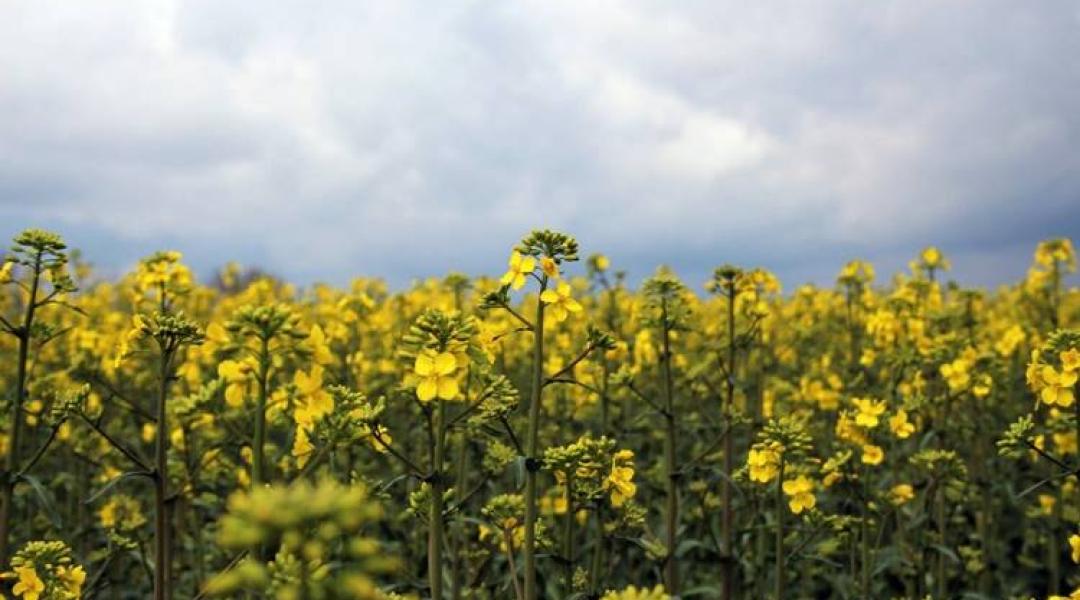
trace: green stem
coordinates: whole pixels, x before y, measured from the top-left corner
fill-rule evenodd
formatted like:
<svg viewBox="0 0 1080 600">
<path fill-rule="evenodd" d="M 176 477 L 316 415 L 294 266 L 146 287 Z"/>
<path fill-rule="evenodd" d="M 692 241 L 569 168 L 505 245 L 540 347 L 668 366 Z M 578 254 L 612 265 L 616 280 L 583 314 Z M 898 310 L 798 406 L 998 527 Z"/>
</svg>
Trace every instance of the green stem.
<svg viewBox="0 0 1080 600">
<path fill-rule="evenodd" d="M 863 483 L 863 490 L 864 500 L 861 507 L 860 540 L 861 548 L 861 558 L 860 562 L 861 566 L 861 589 L 863 598 L 870 598 L 870 576 L 871 554 L 868 501 L 867 496 L 870 488 L 869 481 L 869 470 L 864 472 Z"/>
<path fill-rule="evenodd" d="M 601 426 L 600 430 L 603 435 L 609 435 L 610 407 L 609 385 L 610 371 L 608 362 L 605 358 L 602 362 L 602 370 L 600 392 L 601 416 Z"/>
<path fill-rule="evenodd" d="M 754 597 L 766 597 L 768 585 L 766 573 L 768 568 L 767 557 L 767 550 L 770 534 L 766 526 L 755 527 L 754 536 L 755 545 L 753 557 L 754 563 L 754 572 L 756 576 L 752 578 L 753 591 Z M 755 514 L 760 515 L 765 511 L 764 499 L 755 500 Z"/>
<path fill-rule="evenodd" d="M 661 312 L 663 353 L 661 359 L 663 375 L 663 387 L 665 416 L 664 462 L 666 491 L 666 537 L 667 555 L 665 565 L 665 579 L 666 591 L 672 595 L 679 595 L 679 573 L 676 555 L 679 520 L 679 504 L 677 484 L 678 475 L 676 461 L 677 424 L 675 419 L 671 362 L 670 333 L 668 324 L 667 299 L 661 301 Z"/>
<path fill-rule="evenodd" d="M 730 600 L 733 596 L 733 569 L 734 565 L 733 546 L 733 530 L 732 483 L 734 466 L 733 459 L 733 421 L 732 417 L 735 387 L 734 377 L 735 371 L 735 306 L 736 288 L 733 280 L 727 284 L 728 312 L 728 325 L 727 330 L 728 338 L 725 392 L 723 410 L 726 433 L 724 437 L 723 466 L 725 476 L 722 485 L 722 545 L 721 554 L 723 577 L 723 599 Z"/>
<path fill-rule="evenodd" d="M 433 461 L 430 486 L 431 490 L 431 502 L 429 520 L 428 563 L 429 586 L 432 600 L 443 600 L 443 563 L 442 559 L 444 535 L 443 508 L 443 495 L 445 486 L 442 469 L 444 460 L 445 428 L 445 401 L 437 400 L 438 405 L 435 414 L 435 427 Z"/>
<path fill-rule="evenodd" d="M 154 490 L 155 512 L 155 550 L 154 595 L 155 600 L 168 600 L 171 596 L 171 545 L 167 503 L 168 471 L 167 458 L 169 446 L 169 435 L 166 410 L 166 404 L 169 382 L 171 378 L 171 350 L 162 348 L 159 376 L 159 392 L 157 401 L 155 444 Z"/>
<path fill-rule="evenodd" d="M 537 585 L 535 551 L 536 539 L 537 499 L 538 436 L 543 383 L 544 353 L 544 303 L 537 297 L 537 313 L 534 330 L 532 377 L 526 446 L 527 456 L 527 467 L 525 493 L 525 535 L 523 552 L 524 558 L 524 600 L 535 600 L 537 596 Z M 547 277 L 543 276 L 540 283 L 539 295 L 546 291 Z"/>
<path fill-rule="evenodd" d="M 784 479 L 785 461 L 781 456 L 775 493 L 777 518 L 775 546 L 776 550 L 775 571 L 775 600 L 783 600 L 785 591 L 785 561 L 784 538 L 784 520 L 785 514 L 784 497 L 782 488 Z"/>
<path fill-rule="evenodd" d="M 259 358 L 259 368 L 257 374 L 257 383 L 258 387 L 256 403 L 254 432 L 252 449 L 251 489 L 257 489 L 263 486 L 266 480 L 265 461 L 266 412 L 269 393 L 268 388 L 270 363 L 269 346 L 269 338 L 266 334 L 260 337 L 261 345 Z M 266 560 L 266 548 L 261 546 L 252 549 L 252 553 L 257 560 Z"/>
<path fill-rule="evenodd" d="M 986 446 L 984 439 L 980 439 L 976 446 L 977 453 L 975 463 L 978 473 L 976 479 L 979 483 L 980 508 L 976 516 L 976 526 L 980 542 L 983 564 L 991 564 L 994 551 L 992 546 L 990 530 L 991 510 L 991 490 Z M 978 589 L 985 597 L 990 597 L 992 582 L 991 571 L 987 568 L 983 568 L 978 577 Z"/>
<path fill-rule="evenodd" d="M 269 392 L 268 387 L 270 363 L 269 348 L 269 338 L 261 335 L 260 339 L 261 345 L 259 357 L 259 369 L 257 375 L 258 383 L 254 436 L 252 450 L 252 460 L 251 483 L 253 489 L 260 487 L 266 481 L 265 462 L 266 412 Z"/>
<path fill-rule="evenodd" d="M 514 557 L 515 551 L 513 544 L 513 535 L 511 530 L 507 529 L 503 531 L 503 539 L 507 549 L 507 553 L 508 565 L 510 569 L 512 582 L 516 600 L 522 600 L 524 596 L 522 589 L 521 583 L 518 576 Z"/>
<path fill-rule="evenodd" d="M 1062 505 L 1064 497 L 1062 488 L 1058 487 L 1056 499 L 1050 521 L 1051 533 L 1049 537 L 1048 559 L 1050 575 L 1048 594 L 1054 596 L 1060 594 L 1061 568 L 1061 552 L 1059 530 L 1062 530 Z"/>
<path fill-rule="evenodd" d="M 896 525 L 896 534 L 897 544 L 901 558 L 901 572 L 903 575 L 903 582 L 905 590 L 905 597 L 917 597 L 915 577 L 907 577 L 910 562 L 910 570 L 918 576 L 919 571 L 907 539 L 906 526 L 902 507 L 898 506 L 895 510 Z"/>
<path fill-rule="evenodd" d="M 937 491 L 935 511 L 940 544 L 942 548 L 947 547 L 946 520 L 945 500 L 943 487 L 939 487 Z M 945 598 L 947 589 L 946 582 L 946 573 L 945 554 L 939 551 L 937 554 L 935 583 L 936 591 L 936 598 Z"/>
<path fill-rule="evenodd" d="M 595 512 L 594 527 L 595 536 L 593 558 L 589 573 L 589 593 L 594 597 L 599 595 L 600 581 L 600 572 L 602 567 L 605 548 L 605 539 L 603 530 L 604 506 L 602 502 L 598 504 Z"/>
<path fill-rule="evenodd" d="M 16 482 L 13 475 L 20 470 L 20 445 L 22 429 L 22 409 L 26 394 L 28 356 L 35 313 L 42 265 L 42 255 L 39 251 L 35 257 L 32 281 L 22 326 L 17 332 L 19 346 L 18 350 L 16 383 L 15 392 L 10 411 L 8 444 L 2 493 L 0 501 L 0 564 L 7 565 L 8 560 L 10 529 L 14 508 L 14 490 Z"/>
<path fill-rule="evenodd" d="M 469 541 L 464 528 L 458 525 L 452 532 L 454 552 L 451 565 L 451 596 L 453 600 L 460 600 L 462 595 L 463 577 L 462 571 L 465 567 L 465 549 Z M 469 439 L 466 434 L 459 435 L 461 444 L 457 456 L 455 457 L 456 465 L 455 495 L 461 498 L 460 493 L 468 487 Z M 458 507 L 465 509 L 462 505 L 468 498 L 463 498 L 458 501 Z"/>
<path fill-rule="evenodd" d="M 573 543 L 574 533 L 573 486 L 573 473 L 567 475 L 565 496 L 566 500 L 566 512 L 564 516 L 564 524 L 563 557 L 565 560 L 565 596 L 568 597 L 573 593 L 573 576 L 575 559 Z"/>
<path fill-rule="evenodd" d="M 191 529 L 192 543 L 192 554 L 191 558 L 193 566 L 194 578 L 195 579 L 193 588 L 196 592 L 202 588 L 205 576 L 204 558 L 206 554 L 205 544 L 203 538 L 203 533 L 198 513 L 198 509 L 193 502 L 187 502 L 187 510 Z"/>
</svg>

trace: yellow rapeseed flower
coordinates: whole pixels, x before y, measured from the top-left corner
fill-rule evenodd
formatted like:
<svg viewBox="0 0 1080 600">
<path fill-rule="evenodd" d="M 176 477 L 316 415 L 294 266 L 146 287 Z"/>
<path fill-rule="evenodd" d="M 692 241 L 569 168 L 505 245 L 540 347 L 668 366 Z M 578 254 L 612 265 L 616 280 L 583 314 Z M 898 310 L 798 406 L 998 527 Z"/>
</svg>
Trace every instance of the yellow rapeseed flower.
<svg viewBox="0 0 1080 600">
<path fill-rule="evenodd" d="M 861 461 L 865 464 L 875 466 L 881 464 L 884 459 L 884 452 L 879 446 L 868 444 L 863 446 Z"/>
<path fill-rule="evenodd" d="M 1063 407 L 1069 407 L 1075 402 L 1074 389 L 1079 374 L 1075 371 L 1064 370 L 1059 372 L 1051 366 L 1047 365 L 1041 369 L 1040 374 L 1044 386 L 1040 393 L 1040 399 L 1049 406 L 1057 405 Z"/>
<path fill-rule="evenodd" d="M 756 449 L 750 449 L 747 461 L 750 479 L 753 481 L 761 483 L 768 483 L 778 475 L 779 471 L 780 454 L 777 450 L 771 447 Z"/>
<path fill-rule="evenodd" d="M 33 565 L 31 564 L 15 567 L 14 570 L 19 580 L 14 586 L 12 591 L 17 597 L 22 596 L 24 600 L 38 600 L 41 595 L 45 590 L 45 585 L 38 575 Z"/>
<path fill-rule="evenodd" d="M 515 290 L 523 287 L 526 280 L 526 276 L 534 271 L 536 264 L 534 258 L 529 256 L 523 256 L 518 252 L 514 250 L 508 262 L 508 269 L 501 279 L 501 285 L 509 285 Z"/>
<path fill-rule="evenodd" d="M 314 325 L 310 331 L 306 341 L 313 353 L 313 358 L 316 363 L 322 365 L 330 364 L 334 361 L 334 357 L 331 351 L 328 338 L 320 326 Z"/>
<path fill-rule="evenodd" d="M 1038 497 L 1041 513 L 1045 516 L 1052 516 L 1057 500 L 1055 496 L 1048 494 L 1040 494 Z"/>
<path fill-rule="evenodd" d="M 983 373 L 978 376 L 971 390 L 974 396 L 978 398 L 984 398 L 990 393 L 993 382 L 991 375 L 986 373 Z"/>
<path fill-rule="evenodd" d="M 139 502 L 134 498 L 121 494 L 115 494 L 98 511 L 99 518 L 102 526 L 109 529 L 133 530 L 146 523 L 146 517 L 142 514 Z"/>
<path fill-rule="evenodd" d="M 582 311 L 582 305 L 571 296 L 571 288 L 569 284 L 565 282 L 560 282 L 555 290 L 549 289 L 544 291 L 540 296 L 541 301 L 548 305 L 548 309 L 557 322 L 564 321 L 571 312 L 576 313 Z"/>
<path fill-rule="evenodd" d="M 426 350 L 416 356 L 414 367 L 414 373 L 421 379 L 416 390 L 418 399 L 423 402 L 431 401 L 437 397 L 446 400 L 454 399 L 459 394 L 459 387 L 458 382 L 454 374 L 457 369 L 458 362 L 455 356 L 448 352 L 437 353 L 430 350 Z"/>
<path fill-rule="evenodd" d="M 635 496 L 637 488 L 632 480 L 635 472 L 632 464 L 633 452 L 629 450 L 620 450 L 614 455 L 611 472 L 607 479 L 606 487 L 610 488 L 610 500 L 613 507 L 620 507 L 628 500 Z"/>
<path fill-rule="evenodd" d="M 85 582 L 87 574 L 81 565 L 72 566 L 62 565 L 56 568 L 55 574 L 64 587 L 66 592 L 75 598 L 80 597 L 83 585 Z"/>
<path fill-rule="evenodd" d="M 666 593 L 663 585 L 658 585 L 651 589 L 645 588 L 640 588 L 632 585 L 620 591 L 612 590 L 607 591 L 601 600 L 668 600 L 672 597 Z"/>
<path fill-rule="evenodd" d="M 249 381 L 248 375 L 251 371 L 251 366 L 244 362 L 232 360 L 224 360 L 218 365 L 217 374 L 227 383 L 224 395 L 227 405 L 233 408 L 240 408 L 243 404 Z"/>
<path fill-rule="evenodd" d="M 866 398 L 854 398 L 853 401 L 858 410 L 855 418 L 855 422 L 858 426 L 870 429 L 877 427 L 879 423 L 879 417 L 886 411 L 886 405 L 884 401 L 876 401 Z"/>
<path fill-rule="evenodd" d="M 1080 370 L 1080 350 L 1072 348 L 1060 353 L 1059 355 L 1062 365 L 1062 369 L 1066 372 L 1071 372 Z"/>
<path fill-rule="evenodd" d="M 316 364 L 307 372 L 299 370 L 294 373 L 294 381 L 299 397 L 294 410 L 294 420 L 304 425 L 311 425 L 333 411 L 334 405 L 333 396 L 323 388 L 323 380 L 324 370 L 322 366 Z"/>
<path fill-rule="evenodd" d="M 789 508 L 795 514 L 799 514 L 805 510 L 813 508 L 816 504 L 816 499 L 813 493 L 814 486 L 813 481 L 808 478 L 804 475 L 799 475 L 797 478 L 784 481 L 782 485 L 782 491 L 789 497 Z"/>
<path fill-rule="evenodd" d="M 994 344 L 995 351 L 1002 356 L 1010 356 L 1025 339 L 1026 335 L 1022 327 L 1014 324 L 1004 334 L 1001 339 Z"/>
<path fill-rule="evenodd" d="M 558 278 L 560 274 L 558 266 L 554 259 L 547 257 L 542 257 L 540 261 L 541 268 L 546 275 L 550 278 Z"/>
<path fill-rule="evenodd" d="M 889 495 L 889 501 L 894 505 L 898 506 L 906 503 L 910 501 L 914 498 L 914 490 L 912 485 L 905 483 L 894 485 L 890 490 Z"/>
<path fill-rule="evenodd" d="M 969 385 L 970 381 L 970 375 L 969 370 L 971 365 L 969 361 L 963 358 L 959 358 L 949 363 L 941 364 L 939 371 L 945 379 L 951 392 L 956 392 L 961 391 Z"/>
<path fill-rule="evenodd" d="M 894 416 L 889 418 L 889 425 L 890 429 L 897 438 L 902 439 L 906 439 L 915 431 L 915 427 L 912 423 L 908 421 L 908 416 L 905 410 L 901 408 L 896 412 Z"/>
<path fill-rule="evenodd" d="M 931 246 L 924 249 L 921 254 L 922 262 L 929 268 L 943 268 L 944 264 L 943 257 L 940 251 L 935 246 Z"/>
</svg>

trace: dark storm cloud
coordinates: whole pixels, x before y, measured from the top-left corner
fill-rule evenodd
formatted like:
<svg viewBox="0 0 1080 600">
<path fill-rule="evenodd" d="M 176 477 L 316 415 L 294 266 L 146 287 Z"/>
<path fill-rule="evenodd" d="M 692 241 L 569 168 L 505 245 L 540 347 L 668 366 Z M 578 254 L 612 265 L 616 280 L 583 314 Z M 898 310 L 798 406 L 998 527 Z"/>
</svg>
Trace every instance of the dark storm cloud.
<svg viewBox="0 0 1080 600">
<path fill-rule="evenodd" d="M 638 276 L 669 263 L 697 287 L 714 265 L 727 261 L 774 268 L 790 286 L 831 280 L 843 261 L 856 256 L 874 260 L 883 274 L 899 269 L 925 244 L 941 245 L 966 283 L 994 284 L 1020 276 L 1038 239 L 1080 233 L 1080 8 L 1077 3 L 937 2 L 726 3 L 710 2 L 370 2 L 115 2 L 15 2 L 0 11 L 0 235 L 31 225 L 57 229 L 109 273 L 119 272 L 155 248 L 179 248 L 204 275 L 231 258 L 297 279 L 342 282 L 355 274 L 382 275 L 396 283 L 453 270 L 497 274 L 513 241 L 536 225 L 566 228 L 580 238 L 586 252 L 603 251 Z"/>
</svg>

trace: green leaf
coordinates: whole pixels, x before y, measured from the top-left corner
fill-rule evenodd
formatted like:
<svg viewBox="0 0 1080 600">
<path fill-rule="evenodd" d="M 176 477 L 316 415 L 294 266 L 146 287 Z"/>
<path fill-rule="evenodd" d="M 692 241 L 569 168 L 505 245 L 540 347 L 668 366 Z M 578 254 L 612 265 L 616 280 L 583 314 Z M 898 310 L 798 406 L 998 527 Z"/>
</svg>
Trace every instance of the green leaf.
<svg viewBox="0 0 1080 600">
<path fill-rule="evenodd" d="M 35 496 L 49 520 L 57 530 L 62 529 L 62 522 L 51 492 L 44 486 L 40 480 L 33 476 L 24 474 L 19 476 L 19 480 L 24 481 L 29 484 L 35 493 Z"/>
<path fill-rule="evenodd" d="M 719 552 L 712 545 L 696 539 L 685 539 L 680 541 L 677 547 L 676 554 L 677 557 L 685 556 L 689 552 L 698 549 L 703 549 L 707 552 L 713 554 Z"/>
<path fill-rule="evenodd" d="M 126 478 L 137 476 L 144 476 L 150 478 L 149 474 L 143 471 L 129 471 L 115 477 L 108 482 L 99 490 L 93 494 L 86 500 L 85 499 L 84 504 L 90 504 L 113 488 Z"/>
<path fill-rule="evenodd" d="M 681 594 L 682 598 L 700 597 L 709 598 L 719 598 L 722 594 L 720 588 L 713 586 L 699 586 L 686 591 Z"/>
<path fill-rule="evenodd" d="M 930 547 L 936 551 L 947 557 L 955 564 L 960 564 L 961 562 L 958 556 L 951 549 L 944 546 L 940 544 L 932 544 Z"/>
</svg>

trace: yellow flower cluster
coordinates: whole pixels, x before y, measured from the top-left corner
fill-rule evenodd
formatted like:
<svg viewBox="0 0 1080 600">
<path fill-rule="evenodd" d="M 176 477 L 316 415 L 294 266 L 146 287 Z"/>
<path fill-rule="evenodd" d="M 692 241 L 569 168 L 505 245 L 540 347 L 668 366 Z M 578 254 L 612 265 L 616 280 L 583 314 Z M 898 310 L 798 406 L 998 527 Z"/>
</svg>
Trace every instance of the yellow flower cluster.
<svg viewBox="0 0 1080 600">
<path fill-rule="evenodd" d="M 842 588 L 859 597 L 900 597 L 918 589 L 942 598 L 980 590 L 988 598 L 1042 593 L 1051 569 L 1029 569 L 1055 548 L 1079 561 L 1076 390 L 1080 380 L 1080 295 L 1069 277 L 1077 259 L 1068 239 L 1041 243 L 1023 280 L 993 291 L 966 288 L 941 248 L 927 247 L 913 256 L 910 271 L 878 279 L 873 265 L 859 259 L 845 264 L 833 286 L 803 285 L 785 292 L 775 274 L 723 265 L 702 290 L 663 268 L 639 286 L 603 254 L 581 257 L 571 237 L 544 230 L 526 237 L 494 276 L 429 278 L 400 290 L 363 277 L 342 286 L 299 286 L 232 265 L 202 284 L 174 252 L 158 252 L 115 281 L 95 278 L 52 237 L 37 232 L 0 261 L 0 387 L 9 392 L 0 443 L 10 476 L 9 542 L 71 531 L 90 547 L 87 569 L 108 565 L 105 578 L 133 580 L 131 595 L 148 596 L 154 572 L 133 556 L 152 560 L 159 515 L 166 514 L 175 597 L 197 597 L 204 589 L 227 596 L 246 589 L 266 597 L 305 592 L 389 599 L 388 588 L 435 596 L 440 583 L 502 595 L 658 599 L 722 589 L 729 570 L 735 597 L 763 597 L 796 574 L 806 596 L 825 596 Z M 7 573 L 9 597 L 50 600 L 85 589 L 83 567 L 24 555 Z M 1013 531 L 991 526 L 1023 514 L 1038 518 L 1039 527 Z M 755 532 L 776 526 L 781 550 L 759 551 Z M 417 561 L 400 573 L 378 566 L 389 550 Z M 42 288 L 31 325 L 24 327 L 35 279 Z M 1076 574 L 1059 565 L 1057 589 L 1068 589 Z M 850 560 L 852 573 L 832 573 L 824 566 Z M 384 520 L 371 495 L 391 512 Z M 49 264 L 34 270 L 38 250 Z M 189 344 L 170 343 L 187 330 Z"/>
<path fill-rule="evenodd" d="M 0 578 L 16 580 L 11 590 L 15 597 L 24 600 L 78 600 L 82 597 L 83 589 L 87 576 L 85 569 L 80 565 L 74 563 L 71 550 L 63 542 L 53 541 L 35 541 L 27 544 L 20 549 L 11 560 L 12 571 L 3 573 Z"/>
</svg>

